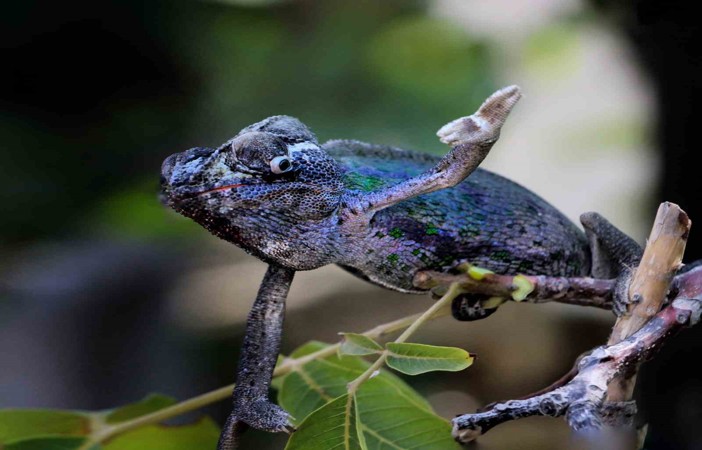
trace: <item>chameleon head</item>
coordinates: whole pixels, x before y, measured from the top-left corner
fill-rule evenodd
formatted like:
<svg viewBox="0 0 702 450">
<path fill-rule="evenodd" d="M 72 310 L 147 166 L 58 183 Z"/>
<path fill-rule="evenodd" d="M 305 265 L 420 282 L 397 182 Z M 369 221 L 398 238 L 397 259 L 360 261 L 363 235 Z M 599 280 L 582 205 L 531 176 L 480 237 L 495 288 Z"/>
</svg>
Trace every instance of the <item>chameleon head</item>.
<svg viewBox="0 0 702 450">
<path fill-rule="evenodd" d="M 313 263 L 316 258 L 307 251 L 305 255 L 299 255 L 301 247 L 310 249 L 301 235 L 322 233 L 330 227 L 342 193 L 341 170 L 335 161 L 321 149 L 314 134 L 297 119 L 287 116 L 274 116 L 245 128 L 239 134 L 216 149 L 199 147 L 169 156 L 163 163 L 161 177 L 163 203 L 202 225 L 214 234 L 236 244 L 265 260 L 291 266 L 297 258 Z"/>
</svg>

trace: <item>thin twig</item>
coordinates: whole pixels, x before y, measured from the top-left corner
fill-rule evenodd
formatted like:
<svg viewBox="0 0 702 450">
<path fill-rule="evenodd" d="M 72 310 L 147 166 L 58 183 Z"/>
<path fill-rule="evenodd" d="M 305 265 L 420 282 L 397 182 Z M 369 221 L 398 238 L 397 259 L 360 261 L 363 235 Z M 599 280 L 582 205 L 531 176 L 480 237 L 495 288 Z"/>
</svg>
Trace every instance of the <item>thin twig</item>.
<svg viewBox="0 0 702 450">
<path fill-rule="evenodd" d="M 612 309 L 612 292 L 615 280 L 608 280 L 579 277 L 568 278 L 564 277 L 535 276 L 527 275 L 502 275 L 491 273 L 483 274 L 479 277 L 473 277 L 468 274 L 452 274 L 430 271 L 417 272 L 413 284 L 420 289 L 430 289 L 440 286 L 445 286 L 456 283 L 467 293 L 484 295 L 494 297 L 501 297 L 521 302 L 535 303 L 556 302 L 584 306 L 591 306 L 604 309 Z M 532 290 L 525 296 L 515 298 L 515 294 L 519 293 L 521 281 L 531 285 Z"/>
<path fill-rule="evenodd" d="M 427 310 L 416 319 L 394 342 L 397 343 L 403 343 L 426 322 L 436 317 L 442 311 L 448 311 L 447 307 L 453 299 L 457 297 L 462 292 L 458 284 L 451 284 L 447 292 Z M 385 362 L 389 353 L 389 350 L 383 350 L 377 360 L 362 374 L 348 384 L 347 390 L 351 397 L 356 392 L 360 385 L 369 379 Z"/>
</svg>

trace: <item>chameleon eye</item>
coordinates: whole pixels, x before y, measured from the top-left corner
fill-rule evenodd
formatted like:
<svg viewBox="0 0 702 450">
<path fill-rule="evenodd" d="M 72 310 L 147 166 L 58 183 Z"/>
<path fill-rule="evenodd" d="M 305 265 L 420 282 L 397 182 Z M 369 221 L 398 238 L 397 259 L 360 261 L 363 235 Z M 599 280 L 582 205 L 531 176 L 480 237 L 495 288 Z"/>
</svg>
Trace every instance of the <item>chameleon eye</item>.
<svg viewBox="0 0 702 450">
<path fill-rule="evenodd" d="M 271 171 L 275 174 L 281 174 L 287 172 L 292 169 L 292 163 L 289 158 L 290 157 L 284 156 L 276 156 L 270 161 L 270 165 Z"/>
</svg>

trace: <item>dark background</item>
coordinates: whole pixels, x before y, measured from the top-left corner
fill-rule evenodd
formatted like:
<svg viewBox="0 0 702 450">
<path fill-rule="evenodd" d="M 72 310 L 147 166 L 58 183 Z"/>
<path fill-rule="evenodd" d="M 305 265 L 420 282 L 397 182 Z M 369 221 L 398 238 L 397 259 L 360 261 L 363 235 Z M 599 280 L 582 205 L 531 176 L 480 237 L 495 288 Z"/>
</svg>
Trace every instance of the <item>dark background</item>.
<svg viewBox="0 0 702 450">
<path fill-rule="evenodd" d="M 525 72 L 512 73 L 514 56 L 556 85 L 568 76 L 559 72 L 569 57 L 564 43 L 581 42 L 594 31 L 616 37 L 626 50 L 624 61 L 611 61 L 637 70 L 650 119 L 639 126 L 641 138 L 627 141 L 628 146 L 656 152 L 644 192 L 629 199 L 615 184 L 607 197 L 589 199 L 604 210 L 615 200 L 632 203 L 631 232 L 642 241 L 660 200 L 679 203 L 694 221 L 702 216 L 696 152 L 700 93 L 699 24 L 690 2 L 574 2 L 571 10 L 553 13 L 531 28 L 523 51 L 506 48 L 499 38 L 436 14 L 437 8 L 451 9 L 447 1 L 221 1 L 25 2 L 4 3 L 0 17 L 0 181 L 0 407 L 109 408 L 157 391 L 182 399 L 231 382 L 245 315 L 265 266 L 164 209 L 157 201 L 159 163 L 169 154 L 195 146 L 216 146 L 246 125 L 272 114 L 291 114 L 312 126 L 322 140 L 341 136 L 443 153 L 432 132 L 449 120 L 469 113 L 495 88 L 515 81 L 538 98 Z M 446 418 L 493 400 L 523 395 L 557 378 L 581 351 L 604 342 L 611 322 L 609 315 L 565 307 L 509 305 L 489 320 L 466 325 L 443 320 L 419 334 L 424 342 L 461 346 L 479 354 L 479 363 L 464 373 L 421 377 L 410 380 Z M 284 346 L 286 353 L 309 339 L 333 341 L 338 331 L 358 331 L 426 307 L 428 298 L 387 293 L 331 268 L 299 276 L 291 294 Z M 640 375 L 639 404 L 649 425 L 648 449 L 702 449 L 702 379 L 691 368 L 699 353 L 701 329 L 680 334 Z M 496 429 L 478 444 L 485 448 L 562 448 L 568 445 L 568 429 L 559 420 L 531 419 Z M 521 181 L 573 215 L 591 207 L 574 201 L 562 188 L 525 172 Z M 578 128 L 584 93 L 580 93 L 580 103 L 561 105 L 558 113 Z M 253 432 L 245 438 L 265 448 L 281 448 L 281 438 Z M 693 228 L 686 259 L 702 259 L 702 243 Z M 582 135 L 574 148 L 596 147 L 606 132 Z M 221 421 L 228 409 L 228 401 L 207 410 Z M 579 157 L 558 149 L 564 169 Z M 602 67 L 596 83 L 608 84 L 607 67 Z M 509 158 L 492 167 L 509 173 Z M 604 184 L 593 170 L 590 187 Z M 506 2 L 504 15 L 515 14 Z M 520 135 L 508 141 L 519 147 Z"/>
</svg>

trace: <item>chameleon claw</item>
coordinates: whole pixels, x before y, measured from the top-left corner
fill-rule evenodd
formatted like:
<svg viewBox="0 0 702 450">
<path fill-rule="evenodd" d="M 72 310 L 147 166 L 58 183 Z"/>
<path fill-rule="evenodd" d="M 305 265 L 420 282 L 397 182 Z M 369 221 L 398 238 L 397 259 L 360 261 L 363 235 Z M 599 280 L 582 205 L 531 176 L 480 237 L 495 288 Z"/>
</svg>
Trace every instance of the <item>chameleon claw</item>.
<svg viewBox="0 0 702 450">
<path fill-rule="evenodd" d="M 483 118 L 492 124 L 496 125 L 498 128 L 502 126 L 512 109 L 522 96 L 520 88 L 516 85 L 512 85 L 501 89 L 492 94 L 489 98 L 485 100 L 479 109 L 476 115 Z"/>
<path fill-rule="evenodd" d="M 233 417 L 253 428 L 270 432 L 284 432 L 288 433 L 295 430 L 290 420 L 292 417 L 289 413 L 279 406 L 270 402 L 267 399 L 263 398 L 249 402 L 242 402 L 236 405 L 232 413 Z"/>
<path fill-rule="evenodd" d="M 290 423 L 289 419 L 293 417 L 286 412 L 286 411 L 264 399 L 251 403 L 241 411 L 237 407 L 229 416 L 222 430 L 218 444 L 217 450 L 236 450 L 239 446 L 239 440 L 241 433 L 250 427 L 270 432 L 282 432 L 289 435 L 296 431 L 296 428 Z"/>
<path fill-rule="evenodd" d="M 615 282 L 612 309 L 617 318 L 629 314 L 630 304 L 641 302 L 640 294 L 634 294 L 630 299 L 629 294 L 629 285 L 633 276 L 634 271 L 630 268 L 625 268 L 617 277 Z"/>
<path fill-rule="evenodd" d="M 442 142 L 451 146 L 482 141 L 496 140 L 500 130 L 510 112 L 521 97 L 521 91 L 518 86 L 514 85 L 499 90 L 491 95 L 481 106 L 475 114 L 457 119 L 445 125 L 436 132 Z"/>
</svg>

